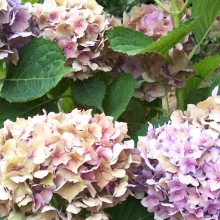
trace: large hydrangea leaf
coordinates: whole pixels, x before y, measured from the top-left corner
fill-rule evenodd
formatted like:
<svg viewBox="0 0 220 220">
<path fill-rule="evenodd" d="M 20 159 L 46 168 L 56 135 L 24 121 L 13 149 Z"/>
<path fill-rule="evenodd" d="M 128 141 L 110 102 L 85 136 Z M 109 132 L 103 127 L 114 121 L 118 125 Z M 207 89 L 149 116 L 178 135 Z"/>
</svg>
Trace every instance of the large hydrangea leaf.
<svg viewBox="0 0 220 220">
<path fill-rule="evenodd" d="M 191 92 L 196 89 L 200 87 L 209 76 L 220 66 L 220 55 L 218 54 L 214 56 L 207 57 L 194 65 L 193 68 L 196 73 L 196 76 L 190 77 L 186 80 L 186 86 L 184 90 L 185 97 L 191 95 Z"/>
<path fill-rule="evenodd" d="M 106 86 L 104 82 L 97 78 L 92 78 L 85 80 L 81 81 L 79 80 L 73 83 L 72 88 L 72 94 L 74 98 L 78 103 L 83 105 L 95 107 L 101 111 L 103 112 L 103 109 L 102 104 L 105 94 Z"/>
<path fill-rule="evenodd" d="M 134 81 L 134 76 L 130 74 L 125 74 L 117 78 L 111 83 L 107 89 L 106 96 L 104 102 L 104 109 L 106 114 L 114 117 L 116 121 L 120 115 L 125 111 L 128 104 L 133 95 L 134 90 L 136 86 L 135 79 Z"/>
<path fill-rule="evenodd" d="M 209 31 L 212 25 L 212 24 L 216 18 L 220 13 L 220 1 L 218 0 L 194 0 L 192 2 L 192 16 L 197 17 L 198 17 L 194 31 L 195 34 L 195 38 L 198 44 L 200 44 L 203 40 Z"/>
<path fill-rule="evenodd" d="M 154 52 L 159 54 L 165 58 L 168 59 L 168 54 L 169 50 L 175 46 L 178 43 L 193 30 L 195 23 L 196 19 L 195 18 L 191 18 L 184 23 L 178 28 L 177 28 L 173 31 L 170 32 L 159 40 L 155 42 L 154 42 L 147 36 L 140 32 L 132 30 L 128 28 L 122 27 L 117 27 L 113 29 L 108 32 L 108 39 L 110 43 L 110 47 L 114 50 L 120 52 L 125 53 L 129 55 L 136 55 L 145 53 L 150 52 Z"/>
<path fill-rule="evenodd" d="M 115 51 L 128 54 L 129 55 L 135 55 L 139 53 L 150 44 L 152 43 L 152 42 L 151 38 L 140 32 L 124 27 L 117 27 L 113 29 L 112 29 L 109 31 L 107 36 L 110 43 L 110 48 L 114 50 Z"/>
<path fill-rule="evenodd" d="M 54 88 L 65 75 L 73 70 L 64 66 L 65 60 L 64 56 L 60 48 L 54 42 L 40 38 L 36 38 L 23 48 L 21 50 L 19 54 L 20 59 L 17 66 L 13 65 L 10 66 L 5 80 L 4 81 L 1 93 L 2 97 L 11 102 L 24 102 L 32 100 L 41 97 L 45 94 L 51 89 Z"/>
</svg>

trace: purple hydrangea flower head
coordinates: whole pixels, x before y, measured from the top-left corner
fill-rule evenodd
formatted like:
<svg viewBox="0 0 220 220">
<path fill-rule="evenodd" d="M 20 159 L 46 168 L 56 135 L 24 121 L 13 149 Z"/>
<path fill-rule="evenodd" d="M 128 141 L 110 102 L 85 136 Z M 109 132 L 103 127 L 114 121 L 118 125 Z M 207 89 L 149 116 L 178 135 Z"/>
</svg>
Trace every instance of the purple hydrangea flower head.
<svg viewBox="0 0 220 220">
<path fill-rule="evenodd" d="M 10 7 L 16 7 L 21 5 L 21 0 L 7 0 L 8 3 Z"/>
<path fill-rule="evenodd" d="M 220 203 L 219 195 L 220 191 L 220 143 L 218 125 L 219 121 L 220 105 L 220 96 L 214 96 L 193 106 L 190 105 L 185 113 L 177 111 L 172 114 L 170 122 L 158 128 L 154 128 L 150 124 L 147 136 L 139 137 L 138 146 L 139 153 L 142 158 L 142 165 L 134 172 L 138 177 L 136 180 L 136 187 L 134 191 L 138 196 L 142 195 L 142 205 L 148 208 L 148 212 L 155 212 L 155 219 L 191 219 L 195 220 L 204 219 L 219 219 L 220 215 L 219 211 Z"/>
<path fill-rule="evenodd" d="M 5 60 L 9 63 L 10 62 L 16 64 L 18 60 L 18 54 L 17 50 L 19 49 L 28 42 L 33 34 L 31 30 L 30 24 L 31 20 L 31 15 L 26 5 L 21 5 L 21 1 L 17 0 L 14 1 L 10 0 L 5 1 L 3 0 L 0 6 L 0 60 Z"/>
</svg>

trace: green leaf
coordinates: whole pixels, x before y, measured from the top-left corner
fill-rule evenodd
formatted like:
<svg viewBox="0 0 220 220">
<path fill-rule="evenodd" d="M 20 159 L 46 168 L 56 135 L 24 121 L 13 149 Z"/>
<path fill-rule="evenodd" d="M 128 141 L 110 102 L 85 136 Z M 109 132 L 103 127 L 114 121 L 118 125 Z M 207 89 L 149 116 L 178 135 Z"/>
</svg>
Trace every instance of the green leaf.
<svg viewBox="0 0 220 220">
<path fill-rule="evenodd" d="M 49 95 L 52 95 L 53 97 L 57 97 L 62 95 L 68 88 L 69 87 L 70 87 L 72 79 L 66 77 L 64 78 L 58 83 L 56 87 L 55 87 L 51 90 L 49 91 Z"/>
<path fill-rule="evenodd" d="M 40 38 L 36 38 L 30 42 L 30 43 L 20 50 L 19 57 L 19 61 L 17 66 L 13 65 L 10 66 L 5 80 L 1 91 L 2 97 L 6 99 L 10 102 L 24 102 L 32 100 L 41 97 L 57 85 L 62 78 L 73 69 L 64 67 L 65 58 L 57 44 L 54 42 Z"/>
<path fill-rule="evenodd" d="M 95 107 L 101 111 L 103 112 L 104 111 L 102 105 L 103 100 L 105 95 L 106 86 L 104 82 L 97 78 L 93 78 L 95 77 L 85 80 L 81 81 L 79 80 L 75 81 L 72 86 L 72 94 L 74 98 L 78 103 L 83 105 Z"/>
<path fill-rule="evenodd" d="M 220 13 L 220 1 L 218 0 L 193 0 L 192 3 L 192 16 L 194 17 L 198 17 L 198 19 L 196 21 L 196 25 L 194 31 L 196 40 L 199 45 L 202 42 L 209 31 L 213 23 L 216 18 Z"/>
<path fill-rule="evenodd" d="M 71 87 L 69 87 L 63 94 L 64 98 L 63 96 L 61 99 L 60 98 L 58 103 L 59 111 L 62 112 L 69 113 L 74 109 L 75 105 L 72 95 Z"/>
<path fill-rule="evenodd" d="M 196 76 L 190 77 L 186 80 L 186 86 L 184 90 L 184 96 L 187 97 L 191 94 L 192 91 L 198 88 L 199 88 L 206 79 L 219 67 L 220 63 L 220 55 L 214 55 L 216 56 L 207 57 L 198 63 L 196 63 L 193 67 L 194 71 L 196 72 Z"/>
<path fill-rule="evenodd" d="M 206 88 L 201 88 L 191 91 L 189 96 L 187 98 L 186 103 L 191 104 L 197 104 L 197 103 L 206 99 L 206 95 L 209 90 L 209 88 L 205 87 Z"/>
<path fill-rule="evenodd" d="M 42 109 L 44 109 L 48 112 L 52 112 L 50 111 L 56 112 L 58 111 L 57 107 L 56 100 L 50 100 L 46 98 L 42 98 L 30 102 L 24 103 L 10 103 L 4 99 L 0 99 L 0 107 L 1 105 L 0 112 L 0 127 L 2 127 L 4 121 L 8 119 L 13 120 L 13 121 L 18 117 L 27 118 L 28 116 L 32 116 L 38 114 L 38 113 L 42 113 Z"/>
<path fill-rule="evenodd" d="M 170 32 L 165 36 L 160 38 L 160 40 L 155 42 L 154 42 L 141 51 L 139 52 L 141 53 L 154 52 L 159 54 L 165 58 L 166 59 L 168 59 L 168 53 L 170 49 L 174 47 L 177 43 L 181 42 L 182 39 L 190 33 L 193 29 L 194 28 L 196 19 L 195 18 L 191 18 L 184 23 L 178 28 Z"/>
<path fill-rule="evenodd" d="M 134 55 L 138 54 L 145 48 L 150 44 L 152 43 L 152 39 L 147 36 L 141 32 L 136 31 L 128 28 L 126 27 L 115 27 L 115 28 L 108 31 L 107 36 L 110 43 L 110 48 L 114 50 L 115 51 L 128 54 L 129 55 Z"/>
<path fill-rule="evenodd" d="M 22 0 L 22 2 L 23 4 L 29 2 L 33 4 L 36 3 L 42 3 L 44 1 L 42 0 Z"/>
<path fill-rule="evenodd" d="M 113 220 L 152 220 L 154 219 L 154 215 L 150 213 L 147 212 L 147 208 L 143 207 L 141 204 L 140 200 L 138 200 L 132 197 L 128 197 L 124 202 L 119 205 L 118 205 L 115 207 L 107 209 L 105 211 L 110 214 L 110 219 Z"/>
<path fill-rule="evenodd" d="M 143 104 L 143 103 L 140 99 L 134 98 L 132 98 L 129 103 L 127 107 L 125 112 L 121 115 L 120 119 L 125 122 L 129 124 L 138 125 L 143 124 L 143 123 L 145 120 L 145 110 Z"/>
<path fill-rule="evenodd" d="M 136 86 L 134 76 L 130 74 L 125 74 L 117 78 L 108 86 L 106 96 L 104 102 L 104 109 L 106 114 L 114 117 L 116 121 L 120 115 L 124 112 L 131 98 L 132 98 L 135 87 Z"/>
<path fill-rule="evenodd" d="M 194 29 L 196 19 L 195 18 L 191 18 L 184 23 L 178 28 L 177 28 L 173 31 L 169 32 L 166 36 L 162 37 L 159 41 L 154 42 L 148 37 L 144 34 L 140 32 L 127 28 L 123 27 L 117 27 L 113 29 L 110 30 L 107 35 L 110 43 L 110 48 L 111 48 L 116 51 L 128 54 L 129 55 L 136 55 L 145 53 L 150 52 L 154 52 L 159 54 L 165 58 L 168 59 L 168 54 L 169 50 L 175 46 L 178 43 Z"/>
<path fill-rule="evenodd" d="M 3 81 L 0 80 L 0 98 L 1 96 L 1 92 L 3 85 Z"/>
</svg>

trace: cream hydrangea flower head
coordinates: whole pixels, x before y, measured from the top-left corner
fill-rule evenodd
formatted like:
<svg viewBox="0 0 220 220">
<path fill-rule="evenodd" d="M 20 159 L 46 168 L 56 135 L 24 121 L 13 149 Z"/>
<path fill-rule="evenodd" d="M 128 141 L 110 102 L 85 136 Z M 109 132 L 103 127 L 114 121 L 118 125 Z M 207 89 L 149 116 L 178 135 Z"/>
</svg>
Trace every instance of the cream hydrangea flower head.
<svg viewBox="0 0 220 220">
<path fill-rule="evenodd" d="M 113 122 L 113 118 L 100 114 L 92 116 L 91 110 L 83 111 L 76 109 L 68 114 L 61 113 L 57 114 L 53 113 L 35 116 L 26 120 L 21 118 L 13 122 L 8 120 L 4 122 L 4 127 L 0 131 L 0 150 L 1 154 L 0 163 L 0 216 L 14 216 L 20 213 L 24 219 L 41 219 L 45 220 L 62 218 L 67 220 L 77 217 L 82 210 L 86 211 L 87 215 L 87 220 L 92 219 L 108 219 L 108 216 L 103 212 L 103 208 L 111 207 L 124 200 L 130 194 L 129 185 L 129 168 L 138 164 L 138 160 L 134 153 L 134 145 L 133 141 L 123 141 L 127 136 L 127 124 L 119 122 Z M 62 207 L 56 204 L 57 198 Z"/>
</svg>

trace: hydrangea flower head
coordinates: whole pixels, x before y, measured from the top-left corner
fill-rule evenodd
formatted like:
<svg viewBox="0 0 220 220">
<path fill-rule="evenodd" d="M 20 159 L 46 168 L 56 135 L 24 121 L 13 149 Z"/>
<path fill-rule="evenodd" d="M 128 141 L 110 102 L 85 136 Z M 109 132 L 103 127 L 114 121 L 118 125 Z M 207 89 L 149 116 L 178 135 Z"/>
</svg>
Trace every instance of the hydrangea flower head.
<svg viewBox="0 0 220 220">
<path fill-rule="evenodd" d="M 105 42 L 106 41 L 105 32 L 113 26 L 120 25 L 119 21 L 111 17 L 103 11 L 103 8 L 94 0 L 85 0 L 81 1 L 71 0 L 60 1 L 56 0 L 47 0 L 42 4 L 35 4 L 32 11 L 41 32 L 41 35 L 47 39 L 55 40 L 60 46 L 62 48 L 67 60 L 66 63 L 73 68 L 73 73 L 69 75 L 69 77 L 83 79 L 90 77 L 92 75 L 91 71 L 100 70 L 106 71 L 111 70 L 111 66 L 107 64 L 106 60 L 108 60 L 108 53 Z"/>
<path fill-rule="evenodd" d="M 193 71 L 189 68 L 186 53 L 181 49 L 174 48 L 173 51 L 170 62 L 166 61 L 161 55 L 154 53 L 130 57 L 123 55 L 119 57 L 119 61 L 115 68 L 117 72 L 124 73 L 129 72 L 134 74 L 136 80 L 142 82 L 140 88 L 137 89 L 140 94 L 140 98 L 149 102 L 153 101 L 157 98 L 165 96 L 166 92 L 174 91 L 177 88 L 183 88 L 185 85 L 185 78 L 190 75 L 193 75 Z"/>
<path fill-rule="evenodd" d="M 169 123 L 158 128 L 154 128 L 150 125 L 146 136 L 139 138 L 138 149 L 143 161 L 142 169 L 136 170 L 136 174 L 140 173 L 139 177 L 136 181 L 138 194 L 142 196 L 142 205 L 147 207 L 148 211 L 155 213 L 155 219 L 191 219 L 195 220 L 204 219 L 219 219 L 220 216 L 219 211 L 220 203 L 219 199 L 220 187 L 220 146 L 219 131 L 215 130 L 210 126 L 204 124 L 199 126 L 181 112 L 176 110 L 173 114 Z M 207 111 L 206 103 L 209 107 L 211 102 L 215 102 L 220 98 L 216 96 L 198 104 L 196 108 L 202 108 Z M 215 109 L 215 113 L 220 110 Z M 217 119 L 216 115 L 212 117 Z"/>
<path fill-rule="evenodd" d="M 154 40 L 156 40 L 163 36 L 167 35 L 168 32 L 173 30 L 174 28 L 173 20 L 171 15 L 166 12 L 158 6 L 151 4 L 147 4 L 149 5 L 136 6 L 135 5 L 129 13 L 125 12 L 123 16 L 123 24 L 128 27 L 138 31 L 142 32 L 153 39 Z M 170 6 L 169 2 L 164 3 L 170 8 Z"/>
<path fill-rule="evenodd" d="M 161 55 L 154 53 L 149 53 L 142 55 L 131 57 L 123 55 L 119 58 L 118 64 L 116 66 L 116 70 L 120 72 L 130 72 L 134 74 L 137 81 L 142 82 L 137 92 L 137 97 L 150 102 L 158 98 L 165 96 L 166 93 L 185 86 L 185 80 L 186 76 L 193 75 L 193 71 L 189 68 L 187 57 L 186 41 L 188 43 L 188 38 L 186 38 L 183 45 L 179 43 L 169 51 L 170 61 L 165 60 Z M 171 15 L 158 6 L 150 4 L 146 5 L 134 6 L 129 13 L 124 13 L 123 22 L 124 25 L 130 28 L 143 33 L 157 42 L 162 37 L 167 35 L 169 31 L 175 30 L 174 29 L 173 19 Z M 169 10 L 171 7 L 170 2 L 164 2 Z"/>
<path fill-rule="evenodd" d="M 127 126 L 125 123 L 113 122 L 113 118 L 108 117 L 103 114 L 92 116 L 90 110 L 86 111 L 74 110 L 68 114 L 60 113 L 59 114 L 51 113 L 40 116 L 39 115 L 26 119 L 17 119 L 15 123 L 8 120 L 4 123 L 4 127 L 0 131 L 0 150 L 1 154 L 0 165 L 0 207 L 1 211 L 0 216 L 11 215 L 16 215 L 15 211 L 12 207 L 17 207 L 17 211 L 23 215 L 25 219 L 56 219 L 60 218 L 65 220 L 75 218 L 82 211 L 88 213 L 87 220 L 92 219 L 108 219 L 108 216 L 103 212 L 103 208 L 110 207 L 126 199 L 130 192 L 129 188 L 129 166 L 139 163 L 134 155 L 134 146 L 133 141 L 122 141 L 127 137 Z M 56 199 L 59 199 L 59 203 L 63 207 L 57 206 Z"/>
<path fill-rule="evenodd" d="M 30 40 L 33 33 L 31 29 L 31 15 L 28 9 L 27 5 L 21 5 L 21 2 L 19 0 L 15 1 L 7 0 L 2 0 L 0 3 L 0 60 L 6 60 L 7 62 L 11 62 L 14 64 L 16 64 L 18 60 L 18 54 L 17 50 L 19 49 Z"/>
</svg>

